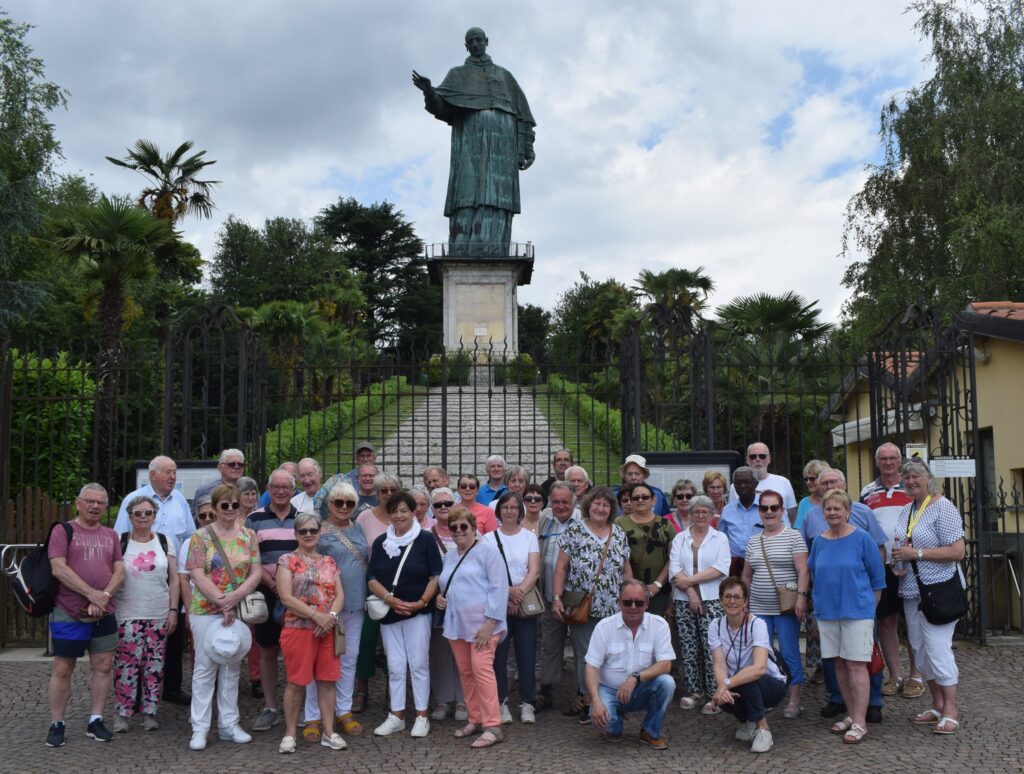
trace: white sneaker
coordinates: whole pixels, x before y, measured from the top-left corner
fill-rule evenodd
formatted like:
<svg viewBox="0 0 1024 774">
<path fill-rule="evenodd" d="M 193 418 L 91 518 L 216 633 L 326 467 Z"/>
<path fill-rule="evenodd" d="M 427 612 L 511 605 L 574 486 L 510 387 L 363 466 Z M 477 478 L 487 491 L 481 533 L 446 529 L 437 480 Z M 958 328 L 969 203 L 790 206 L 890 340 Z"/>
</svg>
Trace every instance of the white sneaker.
<svg viewBox="0 0 1024 774">
<path fill-rule="evenodd" d="M 463 703 L 457 703 L 454 712 L 454 720 L 461 722 L 468 721 L 468 711 L 466 705 Z"/>
<path fill-rule="evenodd" d="M 320 742 L 322 746 L 327 747 L 333 750 L 343 750 L 347 748 L 347 744 L 341 735 L 337 733 L 333 733 L 330 737 L 322 736 Z"/>
<path fill-rule="evenodd" d="M 430 714 L 430 719 L 439 721 L 446 719 L 449 708 L 446 703 L 438 703 Z"/>
<path fill-rule="evenodd" d="M 207 745 L 207 731 L 195 731 L 192 735 L 189 744 L 189 749 L 196 751 L 204 750 Z"/>
<path fill-rule="evenodd" d="M 234 742 L 240 744 L 250 743 L 253 737 L 246 732 L 237 723 L 230 727 L 218 729 L 218 735 L 221 740 Z"/>
<path fill-rule="evenodd" d="M 500 704 L 500 721 L 502 725 L 505 725 L 513 723 L 513 719 L 507 703 L 507 701 Z"/>
<path fill-rule="evenodd" d="M 754 737 L 754 733 L 756 729 L 756 723 L 752 722 L 742 722 L 739 725 L 735 733 L 734 738 L 740 741 L 751 741 Z"/>
<path fill-rule="evenodd" d="M 522 703 L 520 707 L 521 717 L 521 722 L 525 724 L 535 724 L 535 709 L 533 705 L 528 703 Z"/>
<path fill-rule="evenodd" d="M 295 752 L 296 748 L 296 744 L 295 737 L 291 736 L 284 736 L 279 745 L 279 753 L 286 754 Z"/>
<path fill-rule="evenodd" d="M 406 728 L 404 719 L 392 714 L 390 712 L 384 722 L 374 729 L 374 735 L 379 736 L 388 736 L 399 731 L 402 731 Z"/>
<path fill-rule="evenodd" d="M 763 753 L 769 751 L 773 746 L 773 739 L 770 730 L 757 728 L 755 731 L 751 748 L 751 752 L 756 753 Z"/>
<path fill-rule="evenodd" d="M 415 738 L 422 738 L 427 736 L 430 729 L 430 722 L 428 718 L 423 716 L 417 716 L 414 723 L 411 733 L 411 736 Z"/>
</svg>

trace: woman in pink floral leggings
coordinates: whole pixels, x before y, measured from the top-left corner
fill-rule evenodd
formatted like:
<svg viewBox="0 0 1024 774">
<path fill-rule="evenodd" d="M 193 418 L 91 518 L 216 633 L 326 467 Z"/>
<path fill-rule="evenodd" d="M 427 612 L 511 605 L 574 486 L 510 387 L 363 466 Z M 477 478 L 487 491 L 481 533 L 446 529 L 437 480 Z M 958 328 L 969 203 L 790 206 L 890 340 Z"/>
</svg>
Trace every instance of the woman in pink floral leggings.
<svg viewBox="0 0 1024 774">
<path fill-rule="evenodd" d="M 152 531 L 157 509 L 155 502 L 145 495 L 132 500 L 126 507 L 132 527 L 132 531 L 121 536 L 125 580 L 118 593 L 116 610 L 119 626 L 119 643 L 115 658 L 114 697 L 116 713 L 113 729 L 116 733 L 129 731 L 129 718 L 134 714 L 137 696 L 141 693 L 142 727 L 147 731 L 159 728 L 155 717 L 164 667 L 166 637 L 178 625 L 177 614 L 179 591 L 174 540 Z"/>
</svg>

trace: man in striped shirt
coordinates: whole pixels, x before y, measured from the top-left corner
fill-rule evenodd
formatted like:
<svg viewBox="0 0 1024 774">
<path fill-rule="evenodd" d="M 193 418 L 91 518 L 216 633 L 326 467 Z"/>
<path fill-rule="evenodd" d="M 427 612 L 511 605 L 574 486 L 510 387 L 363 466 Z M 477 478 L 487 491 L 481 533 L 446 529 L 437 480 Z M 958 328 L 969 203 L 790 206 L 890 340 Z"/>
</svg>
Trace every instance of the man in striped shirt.
<svg viewBox="0 0 1024 774">
<path fill-rule="evenodd" d="M 269 480 L 270 504 L 265 508 L 252 512 L 247 519 L 246 526 L 255 532 L 258 540 L 262 566 L 262 577 L 259 589 L 265 596 L 269 611 L 273 611 L 278 600 L 276 589 L 276 575 L 278 558 L 297 549 L 294 528 L 297 511 L 291 502 L 295 487 L 295 477 L 287 470 L 279 469 L 272 473 Z M 267 621 L 254 627 L 256 640 L 260 647 L 260 668 L 265 706 L 254 723 L 253 730 L 258 731 L 270 730 L 278 721 L 276 706 L 279 642 L 281 628 L 271 615 Z"/>
</svg>

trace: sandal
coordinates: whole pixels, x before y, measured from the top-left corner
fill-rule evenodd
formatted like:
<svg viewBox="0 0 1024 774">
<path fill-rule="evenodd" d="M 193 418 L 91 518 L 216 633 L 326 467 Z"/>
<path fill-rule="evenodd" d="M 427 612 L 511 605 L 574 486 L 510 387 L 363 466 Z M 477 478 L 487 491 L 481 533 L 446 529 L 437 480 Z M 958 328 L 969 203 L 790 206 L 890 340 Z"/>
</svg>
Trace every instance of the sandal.
<svg viewBox="0 0 1024 774">
<path fill-rule="evenodd" d="M 850 727 L 843 736 L 843 742 L 847 744 L 855 744 L 860 743 L 867 734 L 867 729 L 856 723 L 852 723 Z"/>
<path fill-rule="evenodd" d="M 500 730 L 488 729 L 482 733 L 480 737 L 471 744 L 471 748 L 479 749 L 491 747 L 503 741 L 503 735 Z"/>
<path fill-rule="evenodd" d="M 835 734 L 844 734 L 851 729 L 854 724 L 851 717 L 847 716 L 843 720 L 832 725 L 830 731 Z"/>
<path fill-rule="evenodd" d="M 881 693 L 886 696 L 894 696 L 900 693 L 904 685 L 904 679 L 897 677 L 891 677 L 883 682 L 881 689 Z"/>
<path fill-rule="evenodd" d="M 721 713 L 721 708 L 711 700 L 704 704 L 700 714 L 707 715 L 716 715 Z"/>
<path fill-rule="evenodd" d="M 353 714 L 350 712 L 341 715 L 336 718 L 337 723 L 345 734 L 353 736 L 357 736 L 362 734 L 363 728 L 359 722 L 355 720 Z"/>
<path fill-rule="evenodd" d="M 321 740 L 321 724 L 319 720 L 309 720 L 306 723 L 302 731 L 302 736 L 305 741 L 310 742 L 316 742 Z"/>
<path fill-rule="evenodd" d="M 801 715 L 803 707 L 797 704 L 788 704 L 784 709 L 782 714 L 785 719 L 796 719 Z"/>
<path fill-rule="evenodd" d="M 463 738 L 474 735 L 482 730 L 480 726 L 474 723 L 469 723 L 458 730 L 453 733 L 456 738 Z"/>
<path fill-rule="evenodd" d="M 703 694 L 691 694 L 681 698 L 679 704 L 680 708 L 686 710 L 691 710 L 696 708 L 703 698 Z"/>
<path fill-rule="evenodd" d="M 353 696 L 352 713 L 357 714 L 364 712 L 366 710 L 368 701 L 368 694 L 366 690 L 356 690 Z"/>
<path fill-rule="evenodd" d="M 902 688 L 902 696 L 909 699 L 918 698 L 924 694 L 925 690 L 925 686 L 924 679 L 920 677 L 909 677 L 904 682 Z"/>
<path fill-rule="evenodd" d="M 932 725 L 941 721 L 942 717 L 941 713 L 933 707 L 910 718 L 910 723 L 921 725 Z"/>
<path fill-rule="evenodd" d="M 932 731 L 933 734 L 940 735 L 955 735 L 960 727 L 959 719 L 946 716 L 942 716 L 936 726 Z M 952 729 L 945 728 L 946 724 L 954 724 Z"/>
</svg>

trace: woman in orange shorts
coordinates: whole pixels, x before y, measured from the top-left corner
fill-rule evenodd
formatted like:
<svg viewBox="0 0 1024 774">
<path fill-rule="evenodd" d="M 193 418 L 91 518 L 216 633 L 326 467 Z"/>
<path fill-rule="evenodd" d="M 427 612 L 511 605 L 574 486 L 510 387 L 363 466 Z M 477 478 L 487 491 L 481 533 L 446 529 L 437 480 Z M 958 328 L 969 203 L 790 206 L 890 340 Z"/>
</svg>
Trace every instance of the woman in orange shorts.
<svg viewBox="0 0 1024 774">
<path fill-rule="evenodd" d="M 306 686 L 315 680 L 322 721 L 321 745 L 338 751 L 347 746 L 341 735 L 334 732 L 334 706 L 335 684 L 340 676 L 340 661 L 334 650 L 334 630 L 345 599 L 336 563 L 331 557 L 316 552 L 320 531 L 320 520 L 315 514 L 303 512 L 296 517 L 294 530 L 298 544 L 296 552 L 283 555 L 278 561 L 277 590 L 285 611 L 280 643 L 288 680 L 284 694 L 286 730 L 279 747 L 281 753 L 294 753 L 299 710 L 305 698 Z"/>
</svg>

